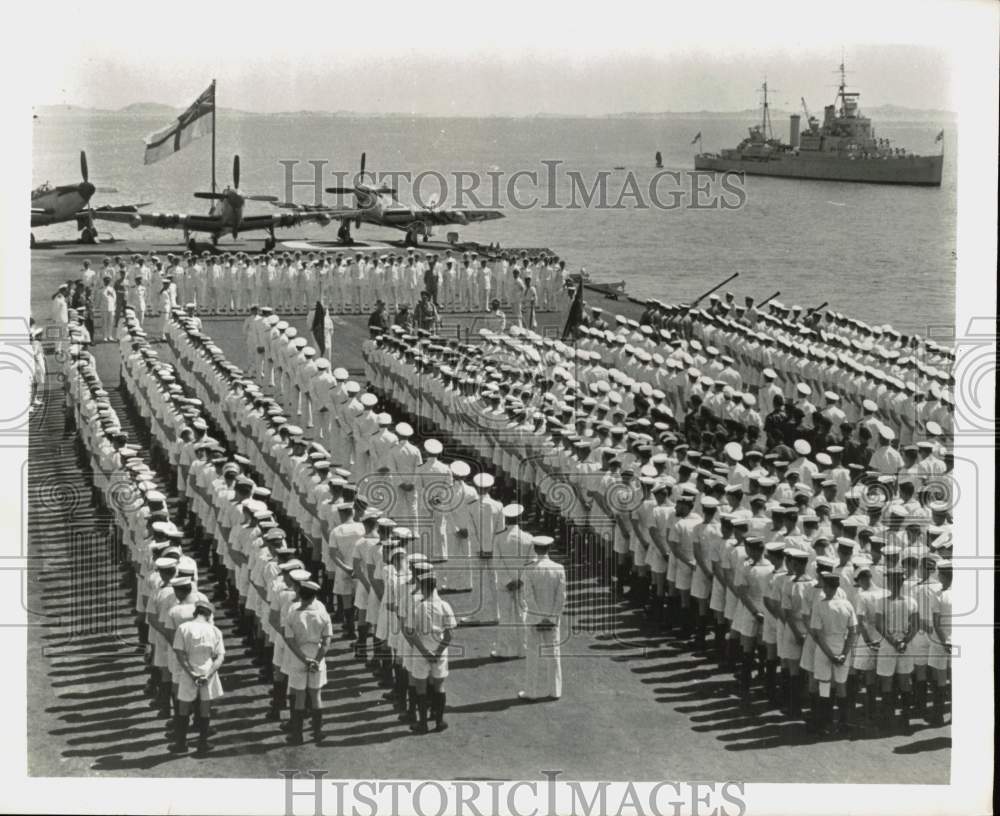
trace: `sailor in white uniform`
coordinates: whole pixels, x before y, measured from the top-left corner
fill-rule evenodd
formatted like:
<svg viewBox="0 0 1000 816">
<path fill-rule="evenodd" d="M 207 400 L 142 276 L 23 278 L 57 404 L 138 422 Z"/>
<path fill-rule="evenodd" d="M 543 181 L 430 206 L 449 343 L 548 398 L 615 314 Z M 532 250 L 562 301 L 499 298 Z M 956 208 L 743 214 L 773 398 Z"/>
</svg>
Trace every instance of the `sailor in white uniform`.
<svg viewBox="0 0 1000 816">
<path fill-rule="evenodd" d="M 537 559 L 523 570 L 526 636 L 526 657 L 525 688 L 517 693 L 521 700 L 559 699 L 562 694 L 562 682 L 560 648 L 561 640 L 561 621 L 565 600 L 566 578 L 564 568 L 547 556 L 554 539 L 547 536 L 536 536 L 531 540 Z"/>
</svg>

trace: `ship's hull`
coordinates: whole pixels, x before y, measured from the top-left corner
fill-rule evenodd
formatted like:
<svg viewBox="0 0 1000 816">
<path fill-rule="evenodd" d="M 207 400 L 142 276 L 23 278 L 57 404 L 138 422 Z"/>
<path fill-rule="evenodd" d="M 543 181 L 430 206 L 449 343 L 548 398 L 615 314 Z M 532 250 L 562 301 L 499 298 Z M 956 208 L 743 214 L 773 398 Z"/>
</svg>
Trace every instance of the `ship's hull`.
<svg viewBox="0 0 1000 816">
<path fill-rule="evenodd" d="M 777 156 L 766 159 L 731 158 L 710 154 L 695 155 L 695 169 L 721 172 L 730 171 L 754 175 L 830 181 L 931 186 L 941 186 L 942 156 L 918 156 L 888 159 L 851 159 L 817 158 L 798 156 Z"/>
</svg>

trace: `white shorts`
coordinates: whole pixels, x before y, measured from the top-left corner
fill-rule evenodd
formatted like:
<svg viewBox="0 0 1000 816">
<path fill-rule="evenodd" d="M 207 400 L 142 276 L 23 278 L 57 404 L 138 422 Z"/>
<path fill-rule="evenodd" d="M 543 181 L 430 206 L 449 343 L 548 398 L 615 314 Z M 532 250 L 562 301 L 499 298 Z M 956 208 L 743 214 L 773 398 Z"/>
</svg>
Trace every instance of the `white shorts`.
<svg viewBox="0 0 1000 816">
<path fill-rule="evenodd" d="M 912 672 L 914 664 L 913 658 L 909 651 L 913 644 L 907 647 L 907 651 L 901 654 L 895 650 L 891 644 L 883 640 L 880 646 L 877 658 L 877 674 L 881 677 L 891 677 L 895 675 L 907 675 Z"/>
<path fill-rule="evenodd" d="M 354 595 L 356 590 L 357 583 L 356 579 L 351 578 L 347 572 L 339 568 L 334 568 L 334 572 L 333 593 L 339 595 Z"/>
<path fill-rule="evenodd" d="M 929 645 L 927 665 L 931 668 L 940 671 L 944 671 L 948 669 L 951 657 L 942 644 L 933 638 L 929 638 Z"/>
<path fill-rule="evenodd" d="M 637 538 L 633 537 L 630 544 L 630 548 L 633 555 L 633 564 L 637 567 L 643 567 L 647 565 L 646 548 L 639 542 Z"/>
<path fill-rule="evenodd" d="M 288 649 L 286 661 L 283 668 L 289 679 L 289 688 L 294 690 L 321 689 L 326 685 L 327 679 L 326 660 L 320 661 L 318 670 L 313 672 L 308 671 L 305 664 Z"/>
<path fill-rule="evenodd" d="M 928 663 L 931 642 L 927 632 L 922 631 L 917 633 L 907 648 L 907 653 L 912 658 L 914 666 L 926 666 Z"/>
<path fill-rule="evenodd" d="M 764 620 L 762 630 L 762 639 L 765 644 L 778 644 L 778 633 L 779 621 L 768 611 L 764 609 Z"/>
<path fill-rule="evenodd" d="M 408 670 L 413 678 L 419 680 L 427 679 L 428 677 L 436 679 L 442 679 L 448 677 L 448 659 L 446 650 L 442 655 L 441 659 L 435 663 L 428 661 L 421 653 L 417 652 L 412 656 Z"/>
<path fill-rule="evenodd" d="M 675 574 L 673 579 L 678 590 L 686 591 L 692 589 L 693 577 L 694 570 L 691 567 L 675 558 L 670 558 L 670 566 L 676 565 L 674 572 Z M 668 579 L 670 579 L 670 572 L 668 569 Z M 699 568 L 698 572 L 701 572 Z"/>
<path fill-rule="evenodd" d="M 645 564 L 649 567 L 651 572 L 663 574 L 668 572 L 668 562 L 655 544 L 651 544 L 646 552 L 645 559 Z"/>
<path fill-rule="evenodd" d="M 666 573 L 667 580 L 672 584 L 676 583 L 676 577 L 678 565 L 678 560 L 672 553 L 668 558 L 668 563 Z"/>
<path fill-rule="evenodd" d="M 708 599 L 714 596 L 713 578 L 698 567 L 693 572 L 691 583 L 691 595 L 696 598 L 701 599 Z"/>
<path fill-rule="evenodd" d="M 183 702 L 192 702 L 196 699 L 205 700 L 213 700 L 222 696 L 224 692 L 217 672 L 206 685 L 198 686 L 186 671 L 182 671 L 178 683 L 178 699 Z"/>
<path fill-rule="evenodd" d="M 367 611 L 368 603 L 368 589 L 359 581 L 356 586 L 354 601 L 354 607 L 359 610 Z"/>
<path fill-rule="evenodd" d="M 873 648 L 863 641 L 859 639 L 855 645 L 852 663 L 852 668 L 859 671 L 875 671 L 877 662 L 878 649 Z"/>
<path fill-rule="evenodd" d="M 714 580 L 713 577 L 712 582 L 709 608 L 717 612 L 723 612 L 725 608 L 726 598 L 726 589 L 721 580 Z"/>
<path fill-rule="evenodd" d="M 779 656 L 784 660 L 795 661 L 797 662 L 801 660 L 803 648 L 803 644 L 799 644 L 794 634 L 792 626 L 785 624 L 782 628 L 781 637 L 779 641 Z"/>
<path fill-rule="evenodd" d="M 799 663 L 800 668 L 804 671 L 812 672 L 814 667 L 816 648 L 816 644 L 811 635 L 807 634 L 801 648 L 801 655 Z"/>
<path fill-rule="evenodd" d="M 824 652 L 820 649 L 816 648 L 814 660 L 813 674 L 815 679 L 820 682 L 828 682 L 832 681 L 839 684 L 845 683 L 848 677 L 851 664 L 850 659 L 846 660 L 842 665 L 837 665 L 831 662 Z"/>
<path fill-rule="evenodd" d="M 630 552 L 630 538 L 626 538 L 619 527 L 615 525 L 613 536 L 613 549 L 615 553 L 623 554 Z"/>
<path fill-rule="evenodd" d="M 733 630 L 738 633 L 743 637 L 752 638 L 759 638 L 762 628 L 760 621 L 750 613 L 746 606 L 740 603 L 735 615 L 733 622 Z"/>
<path fill-rule="evenodd" d="M 737 611 L 742 605 L 737 595 L 727 588 L 724 606 L 724 615 L 727 620 L 731 622 L 733 621 Z"/>
</svg>

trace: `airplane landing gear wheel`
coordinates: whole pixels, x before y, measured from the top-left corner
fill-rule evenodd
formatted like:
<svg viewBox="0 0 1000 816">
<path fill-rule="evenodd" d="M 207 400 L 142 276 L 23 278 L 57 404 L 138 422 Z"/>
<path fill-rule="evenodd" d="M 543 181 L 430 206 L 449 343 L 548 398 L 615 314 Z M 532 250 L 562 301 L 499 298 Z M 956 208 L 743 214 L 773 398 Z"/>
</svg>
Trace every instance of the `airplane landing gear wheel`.
<svg viewBox="0 0 1000 816">
<path fill-rule="evenodd" d="M 276 243 L 275 239 L 271 238 L 266 238 L 263 244 L 263 251 L 266 253 L 272 252 L 276 248 Z"/>
<path fill-rule="evenodd" d="M 197 251 L 197 243 L 194 237 L 188 239 L 187 244 L 187 249 L 193 253 Z"/>
<path fill-rule="evenodd" d="M 97 234 L 96 230 L 90 227 L 84 227 L 80 234 L 80 242 L 84 244 L 92 244 L 96 243 Z"/>
</svg>

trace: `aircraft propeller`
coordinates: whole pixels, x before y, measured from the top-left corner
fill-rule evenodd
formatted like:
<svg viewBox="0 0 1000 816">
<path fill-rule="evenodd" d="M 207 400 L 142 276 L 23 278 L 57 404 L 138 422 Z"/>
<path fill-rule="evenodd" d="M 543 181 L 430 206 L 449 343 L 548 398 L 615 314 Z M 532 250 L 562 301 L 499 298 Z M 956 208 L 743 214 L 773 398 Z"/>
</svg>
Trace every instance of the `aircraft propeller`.
<svg viewBox="0 0 1000 816">
<path fill-rule="evenodd" d="M 193 196 L 200 199 L 219 200 L 231 200 L 236 199 L 234 205 L 244 201 L 252 201 L 274 203 L 279 201 L 278 196 L 246 194 L 239 190 L 240 170 L 240 158 L 238 154 L 234 155 L 232 176 L 233 180 L 232 188 L 219 192 L 195 192 Z"/>
</svg>

